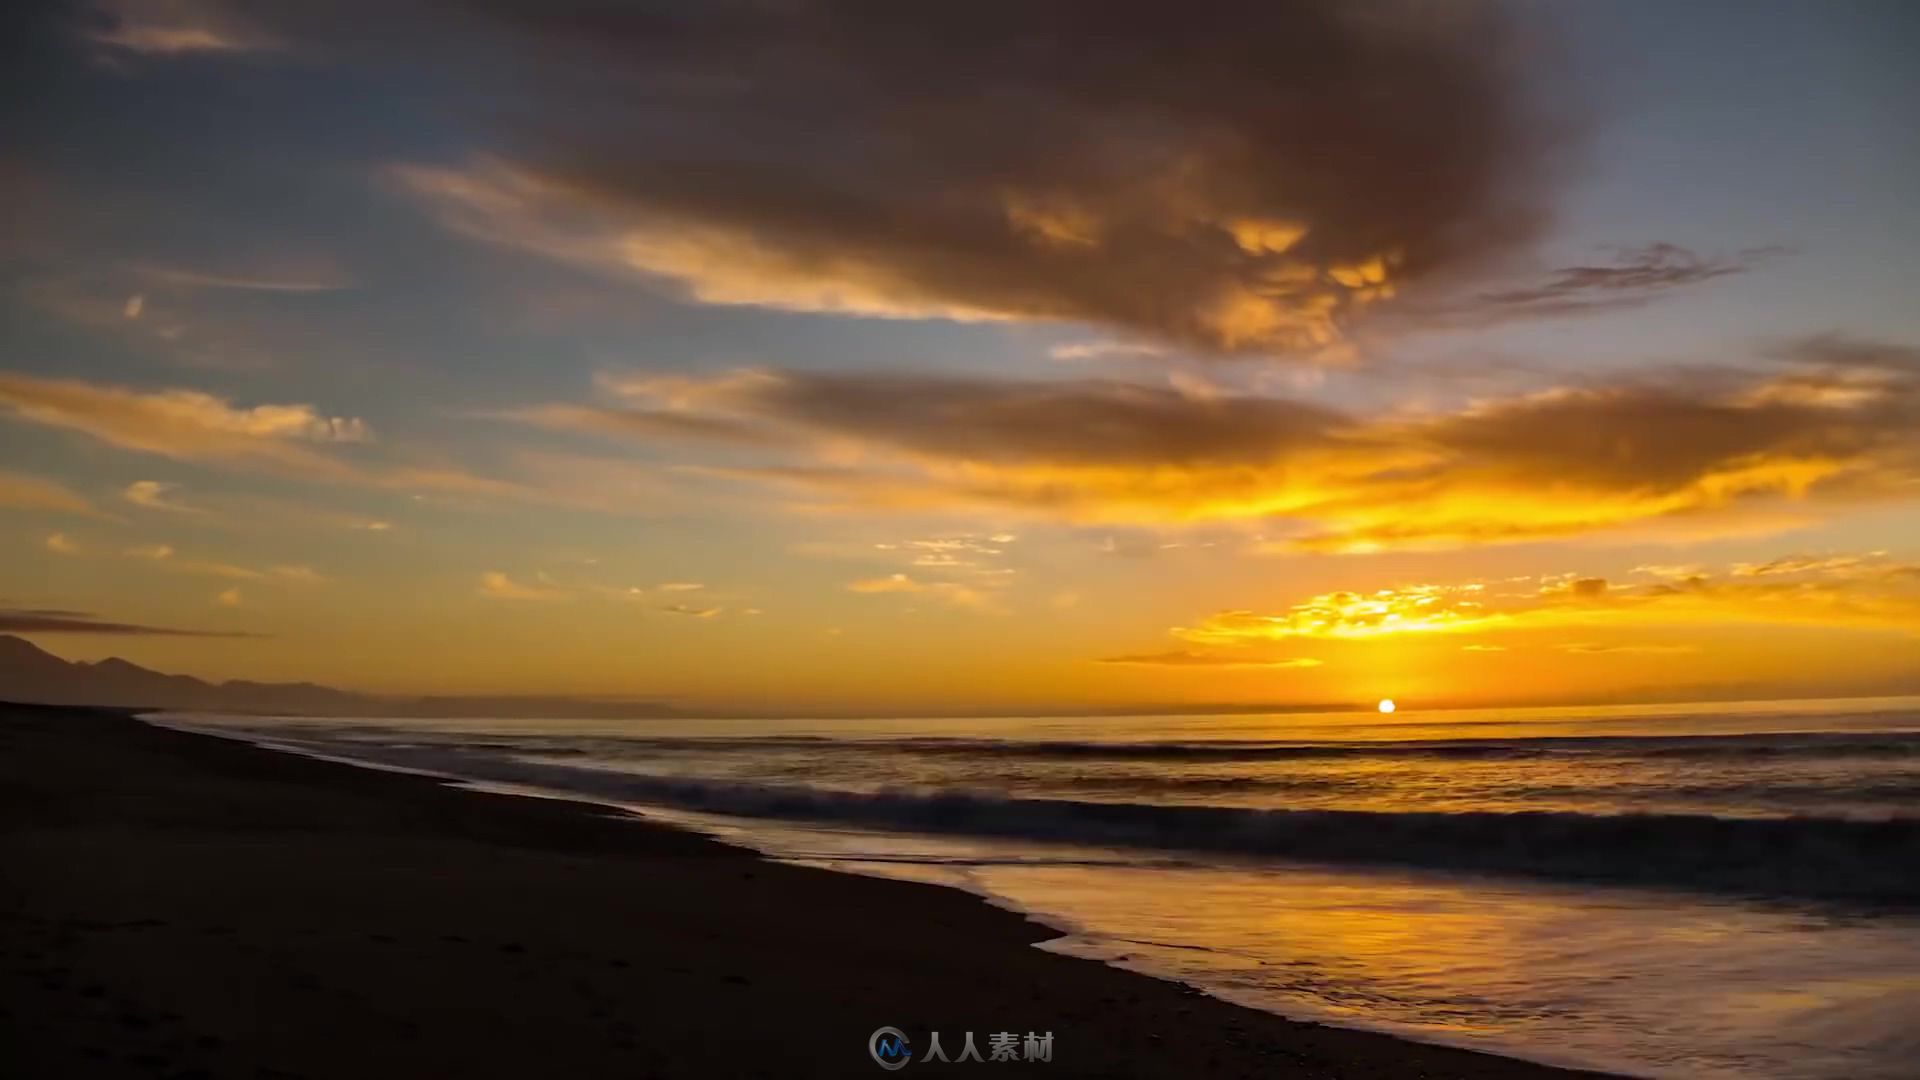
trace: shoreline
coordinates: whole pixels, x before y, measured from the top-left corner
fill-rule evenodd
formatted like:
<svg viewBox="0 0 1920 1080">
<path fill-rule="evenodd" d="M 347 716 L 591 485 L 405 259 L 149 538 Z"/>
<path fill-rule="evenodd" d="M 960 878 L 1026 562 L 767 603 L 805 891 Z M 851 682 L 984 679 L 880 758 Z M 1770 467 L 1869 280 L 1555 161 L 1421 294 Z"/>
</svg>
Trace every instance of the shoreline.
<svg viewBox="0 0 1920 1080">
<path fill-rule="evenodd" d="M 1034 947 L 1059 932 L 961 889 L 772 861 L 749 849 L 591 802 L 490 792 L 423 775 L 366 768 L 142 722 L 126 710 L 0 705 L 0 932 L 14 966 L 0 977 L 0 1073 L 23 1076 L 386 1076 L 883 1075 L 866 1053 L 867 1034 L 889 1024 L 919 1040 L 938 1029 L 950 1054 L 970 1029 L 986 1053 L 991 1032 L 1052 1031 L 1052 1062 L 1015 1064 L 1072 1075 L 1565 1078 L 1602 1075 L 1284 1017 L 1212 998 L 1179 984 Z"/>
</svg>

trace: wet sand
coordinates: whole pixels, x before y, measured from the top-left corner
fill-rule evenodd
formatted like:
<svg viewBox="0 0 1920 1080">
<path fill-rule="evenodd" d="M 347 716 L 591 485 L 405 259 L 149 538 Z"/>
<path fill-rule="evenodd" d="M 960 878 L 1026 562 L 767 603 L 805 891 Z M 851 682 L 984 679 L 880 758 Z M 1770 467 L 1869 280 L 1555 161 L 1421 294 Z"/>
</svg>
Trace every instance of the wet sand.
<svg viewBox="0 0 1920 1080">
<path fill-rule="evenodd" d="M 738 848 L 585 804 L 466 791 L 421 777 L 375 772 L 157 728 L 113 711 L 0 705 L 0 1077 L 39 1080 L 111 1076 L 285 1078 L 543 1078 L 886 1075 L 867 1054 L 868 1034 L 884 1024 L 903 1029 L 922 1053 L 931 1028 L 951 1056 L 970 1029 L 985 1056 L 990 1032 L 1053 1033 L 1052 1062 L 959 1064 L 966 1074 L 1020 1068 L 1061 1076 L 1412 1078 L 1485 1077 L 1506 1080 L 1590 1075 L 1281 1018 L 1217 1001 L 1169 983 L 1030 948 L 1052 931 L 955 890 L 771 863 Z M 906 1075 L 950 1066 L 916 1061 Z"/>
</svg>

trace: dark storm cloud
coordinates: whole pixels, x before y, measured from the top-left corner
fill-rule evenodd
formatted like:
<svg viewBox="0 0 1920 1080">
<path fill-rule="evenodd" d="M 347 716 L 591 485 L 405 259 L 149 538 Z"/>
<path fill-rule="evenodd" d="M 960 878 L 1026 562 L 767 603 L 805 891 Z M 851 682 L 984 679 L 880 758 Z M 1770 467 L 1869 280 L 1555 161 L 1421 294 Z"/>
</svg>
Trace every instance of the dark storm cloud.
<svg viewBox="0 0 1920 1080">
<path fill-rule="evenodd" d="M 713 402 L 725 409 L 729 400 L 757 415 L 826 435 L 850 435 L 921 455 L 970 460 L 1140 467 L 1263 463 L 1297 449 L 1321 444 L 1349 422 L 1337 413 L 1299 401 L 1251 397 L 1196 398 L 1173 389 L 1106 380 L 1051 382 L 885 374 L 755 374 L 710 385 L 721 393 Z M 674 394 L 673 383 L 643 379 L 623 389 L 643 395 Z"/>
<path fill-rule="evenodd" d="M 927 457 L 996 462 L 1131 467 L 1264 464 L 1291 452 L 1323 445 L 1352 423 L 1334 411 L 1287 399 L 1248 397 L 1199 398 L 1174 389 L 1108 380 L 1041 381 L 876 373 L 799 373 L 750 371 L 708 380 L 656 377 L 606 381 L 609 388 L 631 400 L 659 404 L 666 408 L 596 411 L 596 417 L 623 417 L 617 426 L 657 435 L 676 429 L 709 437 L 731 428 L 766 442 L 766 425 L 796 429 L 822 437 L 851 437 Z M 588 430 L 615 424 L 584 423 Z"/>
<path fill-rule="evenodd" d="M 1517 89 L 1518 34 L 1493 9 L 1467 5 L 1343 4 L 1331 0 L 906 4 L 881 0 L 768 4 L 688 0 L 644 5 L 471 3 L 446 34 L 507 33 L 513 59 L 499 78 L 512 92 L 489 96 L 484 157 L 408 167 L 398 175 L 456 227 L 490 239 L 669 279 L 705 301 L 884 315 L 1079 320 L 1217 351 L 1274 351 L 1325 343 L 1362 307 L 1525 240 L 1537 224 L 1539 118 Z"/>
<path fill-rule="evenodd" d="M 53 7 L 67 56 L 138 79 L 196 70 L 301 70 L 339 81 L 339 100 L 386 101 L 435 127 L 411 152 L 378 119 L 319 116 L 324 139 L 365 128 L 367 145 L 340 148 L 347 158 L 382 147 L 394 178 L 452 228 L 493 241 L 670 284 L 697 301 L 884 316 L 1077 321 L 1211 351 L 1270 353 L 1325 345 L 1364 310 L 1403 292 L 1446 283 L 1529 240 L 1542 219 L 1545 147 L 1562 142 L 1561 111 L 1521 84 L 1544 67 L 1510 14 L 1495 4 L 1255 0 L 900 3 L 889 0 L 664 0 L 643 4 L 485 0 L 345 0 L 257 5 L 204 0 L 77 0 Z"/>
</svg>

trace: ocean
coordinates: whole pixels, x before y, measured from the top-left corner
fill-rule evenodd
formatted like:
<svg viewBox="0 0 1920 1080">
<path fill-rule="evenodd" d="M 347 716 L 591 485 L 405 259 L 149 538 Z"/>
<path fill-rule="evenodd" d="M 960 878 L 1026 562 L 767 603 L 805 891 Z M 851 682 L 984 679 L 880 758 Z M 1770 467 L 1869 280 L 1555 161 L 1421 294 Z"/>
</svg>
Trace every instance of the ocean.
<svg viewBox="0 0 1920 1080">
<path fill-rule="evenodd" d="M 164 715 L 157 723 L 239 737 L 280 749 L 618 805 L 797 862 L 962 887 L 1063 931 L 1042 947 L 1178 980 L 1222 998 L 1287 1015 L 1639 1076 L 1868 1080 L 1920 1073 L 1920 698 L 1844 701 L 1397 713 L 877 720 L 385 720 Z"/>
</svg>

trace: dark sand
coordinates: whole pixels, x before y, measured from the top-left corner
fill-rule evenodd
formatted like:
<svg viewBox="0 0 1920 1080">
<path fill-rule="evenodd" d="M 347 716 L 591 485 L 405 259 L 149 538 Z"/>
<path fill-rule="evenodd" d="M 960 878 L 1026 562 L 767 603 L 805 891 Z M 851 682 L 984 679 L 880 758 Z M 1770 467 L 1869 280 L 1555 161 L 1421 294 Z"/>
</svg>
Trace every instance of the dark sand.
<svg viewBox="0 0 1920 1080">
<path fill-rule="evenodd" d="M 951 1054 L 967 1028 L 979 1033 L 1053 1031 L 1051 1064 L 910 1064 L 904 1075 L 949 1069 L 969 1075 L 1022 1067 L 1064 1076 L 1571 1077 L 1573 1072 L 1288 1020 L 1208 999 L 1179 986 L 1030 948 L 1049 931 L 957 891 L 769 863 L 741 850 L 582 804 L 461 791 L 424 778 L 368 771 L 155 728 L 107 711 L 0 706 L 0 1080 L 62 1080 L 87 1077 L 545 1078 L 886 1075 L 867 1057 L 867 1035 L 883 1023 L 905 1028 L 919 1048 L 934 1027 Z"/>
</svg>

